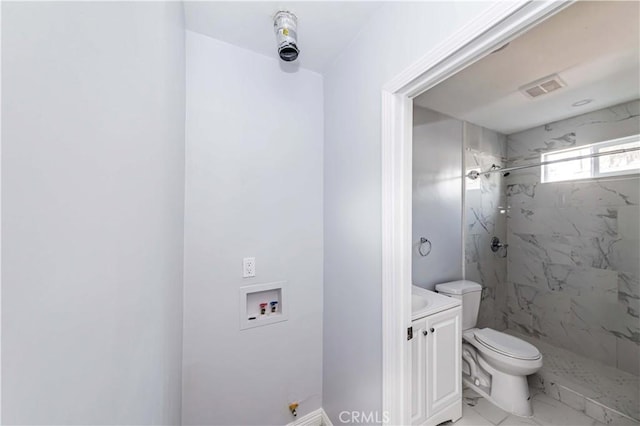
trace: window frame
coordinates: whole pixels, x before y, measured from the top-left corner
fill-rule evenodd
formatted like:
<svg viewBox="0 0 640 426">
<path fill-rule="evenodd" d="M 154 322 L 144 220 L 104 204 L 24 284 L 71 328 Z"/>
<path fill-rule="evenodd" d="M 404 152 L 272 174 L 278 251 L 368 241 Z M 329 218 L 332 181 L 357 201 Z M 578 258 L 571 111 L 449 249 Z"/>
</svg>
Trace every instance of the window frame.
<svg viewBox="0 0 640 426">
<path fill-rule="evenodd" d="M 600 157 L 590 157 L 590 174 L 586 177 L 571 178 L 567 179 L 550 180 L 549 174 L 548 165 L 541 165 L 541 183 L 567 182 L 610 177 L 621 176 L 636 175 L 640 174 L 640 168 L 607 172 L 601 172 L 599 161 Z M 607 148 L 613 146 L 636 142 L 640 142 L 640 134 L 636 134 L 630 136 L 603 141 L 579 146 L 575 146 L 567 149 L 550 151 L 542 153 L 540 158 L 542 163 L 548 161 L 547 156 L 555 154 L 588 149 L 590 156 L 599 153 L 602 148 Z"/>
</svg>

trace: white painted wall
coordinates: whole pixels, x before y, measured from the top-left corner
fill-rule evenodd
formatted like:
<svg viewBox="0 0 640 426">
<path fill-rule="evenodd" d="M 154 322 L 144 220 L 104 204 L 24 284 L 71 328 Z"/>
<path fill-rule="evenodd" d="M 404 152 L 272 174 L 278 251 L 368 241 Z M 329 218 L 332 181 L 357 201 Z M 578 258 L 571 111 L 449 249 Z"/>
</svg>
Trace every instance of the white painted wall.
<svg viewBox="0 0 640 426">
<path fill-rule="evenodd" d="M 433 290 L 436 284 L 463 278 L 462 263 L 462 218 L 463 122 L 452 117 L 427 109 L 413 106 L 413 163 L 412 244 L 412 283 L 421 287 Z M 421 236 L 427 238 L 431 243 L 431 252 L 425 258 L 419 254 L 418 247 Z M 428 251 L 428 244 L 423 249 Z"/>
<path fill-rule="evenodd" d="M 324 73 L 325 125 L 324 166 L 324 278 L 323 405 L 335 424 L 339 422 L 338 416 L 341 410 L 374 411 L 381 410 L 382 381 L 381 302 L 381 154 L 380 135 L 381 87 L 388 81 L 443 41 L 493 3 L 487 2 L 399 2 L 384 5 Z"/>
<path fill-rule="evenodd" d="M 282 72 L 278 61 L 202 35 L 187 31 L 185 263 L 183 405 L 183 424 L 285 424 L 293 420 L 286 407 L 290 401 L 301 401 L 299 417 L 321 406 L 322 380 L 322 183 L 323 123 L 322 76 L 310 71 Z M 238 293 L 242 285 L 280 281 L 288 281 L 288 321 L 240 331 Z M 256 257 L 256 278 L 242 279 L 242 257 Z"/>
<path fill-rule="evenodd" d="M 182 8 L 180 3 L 2 2 L 2 26 L 2 424 L 179 424 L 180 412 L 184 165 L 184 38 Z"/>
</svg>

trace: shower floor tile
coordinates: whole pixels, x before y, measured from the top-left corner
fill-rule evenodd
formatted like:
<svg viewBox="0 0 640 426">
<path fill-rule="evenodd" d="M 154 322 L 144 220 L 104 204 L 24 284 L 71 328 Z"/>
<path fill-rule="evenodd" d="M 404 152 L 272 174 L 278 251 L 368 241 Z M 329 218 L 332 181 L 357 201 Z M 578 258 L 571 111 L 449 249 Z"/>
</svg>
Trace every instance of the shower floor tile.
<svg viewBox="0 0 640 426">
<path fill-rule="evenodd" d="M 542 393 L 536 393 L 536 389 L 532 389 L 532 402 L 534 413 L 533 418 L 523 418 L 509 414 L 490 403 L 472 390 L 467 388 L 463 393 L 463 417 L 452 425 L 457 426 L 493 426 L 497 425 L 504 426 L 583 426 L 604 426 L 604 424 L 588 416 L 584 413 L 574 409 Z"/>
<path fill-rule="evenodd" d="M 556 347 L 534 338 L 516 332 L 512 330 L 505 330 L 506 333 L 516 336 L 535 345 L 543 355 L 543 368 L 535 375 L 530 377 L 530 384 L 543 390 L 545 394 L 605 424 L 620 425 L 635 425 L 640 424 L 640 381 L 638 376 L 619 370 L 561 348 Z"/>
</svg>

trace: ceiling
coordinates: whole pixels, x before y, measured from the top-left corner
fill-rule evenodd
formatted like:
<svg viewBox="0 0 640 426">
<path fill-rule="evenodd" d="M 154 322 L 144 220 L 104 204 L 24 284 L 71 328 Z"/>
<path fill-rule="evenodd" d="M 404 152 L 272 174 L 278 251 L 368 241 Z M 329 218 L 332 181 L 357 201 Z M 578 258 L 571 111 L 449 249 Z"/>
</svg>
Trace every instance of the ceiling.
<svg viewBox="0 0 640 426">
<path fill-rule="evenodd" d="M 506 134 L 510 134 L 551 122 L 571 117 L 640 98 L 640 2 L 580 1 L 562 11 L 513 41 L 505 48 L 484 58 L 416 98 L 415 104 Z M 533 99 L 529 98 L 519 91 L 520 87 L 555 73 L 568 85 L 558 90 Z M 587 98 L 593 101 L 577 108 L 571 105 Z"/>
<path fill-rule="evenodd" d="M 321 73 L 356 35 L 360 29 L 371 16 L 383 3 L 365 1 L 335 2 L 331 1 L 285 2 L 260 1 L 256 2 L 206 1 L 184 1 L 186 29 L 191 30 L 255 52 L 277 59 L 276 42 L 273 26 L 273 17 L 278 10 L 289 10 L 298 16 L 298 46 L 301 52 L 297 61 L 293 64 L 282 64 L 290 66 L 298 66 Z"/>
</svg>

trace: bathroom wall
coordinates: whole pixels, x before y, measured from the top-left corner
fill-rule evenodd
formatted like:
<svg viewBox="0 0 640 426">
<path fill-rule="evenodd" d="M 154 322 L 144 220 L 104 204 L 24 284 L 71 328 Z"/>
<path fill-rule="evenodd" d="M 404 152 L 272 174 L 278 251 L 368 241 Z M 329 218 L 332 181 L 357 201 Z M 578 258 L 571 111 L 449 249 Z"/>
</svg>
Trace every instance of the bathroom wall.
<svg viewBox="0 0 640 426">
<path fill-rule="evenodd" d="M 540 183 L 540 166 L 513 173 L 507 180 L 507 199 L 510 206 L 508 220 L 508 315 L 509 327 L 624 370 L 638 374 L 640 354 L 640 277 L 639 208 L 640 186 L 638 175 L 552 183 Z M 539 160 L 542 152 L 618 138 L 640 133 L 640 102 L 635 101 L 545 125 L 507 136 L 509 164 L 523 164 Z"/>
<path fill-rule="evenodd" d="M 2 384 L 2 424 L 180 424 L 180 414 L 184 166 L 184 35 L 182 9 L 180 3 L 90 2 L 2 2 Z"/>
<path fill-rule="evenodd" d="M 323 80 L 319 74 L 302 69 L 292 73 L 284 72 L 276 60 L 187 30 L 186 43 L 186 182 L 183 398 L 183 424 L 217 425 L 230 424 L 286 424 L 294 420 L 288 410 L 289 402 L 300 401 L 299 417 L 321 407 L 322 371 L 323 252 L 322 248 Z M 288 321 L 240 331 L 239 291 L 241 286 L 287 280 L 288 292 L 282 303 L 288 305 Z M 242 278 L 243 257 L 256 257 L 256 278 Z"/>
<path fill-rule="evenodd" d="M 505 190 L 505 179 L 500 172 L 490 174 L 482 174 L 475 180 L 464 178 L 465 197 L 464 202 L 465 228 L 464 234 L 465 278 L 480 283 L 483 287 L 482 299 L 478 319 L 478 327 L 489 327 L 500 330 L 506 329 L 506 284 L 508 248 L 494 252 L 490 249 L 492 237 L 498 237 L 502 243 L 507 243 L 507 208 Z M 488 170 L 494 165 L 505 168 L 506 162 L 506 135 L 466 122 L 464 122 L 464 175 L 473 170 L 482 171 Z"/>
<path fill-rule="evenodd" d="M 461 173 L 462 159 L 463 122 L 431 110 L 414 106 L 413 113 L 413 152 L 412 239 L 413 243 L 412 258 L 412 281 L 415 285 L 433 290 L 436 284 L 461 279 L 463 275 L 462 266 L 462 183 Z M 431 252 L 426 256 L 419 255 L 420 237 L 427 238 L 431 243 Z M 424 254 L 429 246 L 425 244 L 423 250 Z"/>
<path fill-rule="evenodd" d="M 323 406 L 336 425 L 340 411 L 353 410 L 382 413 L 382 385 L 381 192 L 381 89 L 385 83 L 449 38 L 461 28 L 491 6 L 493 2 L 390 2 L 380 7 L 354 40 L 344 46 L 342 53 L 327 67 L 324 75 L 325 123 L 324 164 L 324 267 Z"/>
</svg>

